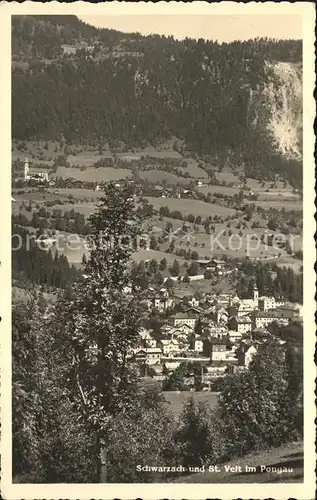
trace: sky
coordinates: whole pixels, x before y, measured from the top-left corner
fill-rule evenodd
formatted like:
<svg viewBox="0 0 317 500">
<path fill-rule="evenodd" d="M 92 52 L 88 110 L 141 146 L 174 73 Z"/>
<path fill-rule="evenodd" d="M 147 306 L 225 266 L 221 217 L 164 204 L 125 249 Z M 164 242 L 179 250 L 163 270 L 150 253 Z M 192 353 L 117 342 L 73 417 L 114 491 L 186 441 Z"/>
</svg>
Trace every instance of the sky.
<svg viewBox="0 0 317 500">
<path fill-rule="evenodd" d="M 229 42 L 235 40 L 245 40 L 258 37 L 265 37 L 281 39 L 298 39 L 302 38 L 301 19 L 300 15 L 233 15 L 231 16 L 223 15 L 130 15 L 86 16 L 79 16 L 80 19 L 87 23 L 95 26 L 118 30 L 126 33 L 139 32 L 143 35 L 153 34 L 166 35 L 164 36 L 173 35 L 176 39 L 181 39 L 187 37 L 196 39 L 201 38 L 215 40 L 222 42 Z"/>
</svg>

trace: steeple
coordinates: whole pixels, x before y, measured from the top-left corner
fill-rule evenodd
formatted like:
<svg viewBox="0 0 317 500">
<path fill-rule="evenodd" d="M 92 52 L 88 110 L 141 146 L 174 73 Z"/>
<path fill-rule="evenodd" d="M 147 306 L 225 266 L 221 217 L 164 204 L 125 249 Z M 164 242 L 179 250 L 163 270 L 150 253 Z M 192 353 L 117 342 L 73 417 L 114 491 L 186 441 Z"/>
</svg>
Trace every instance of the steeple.
<svg viewBox="0 0 317 500">
<path fill-rule="evenodd" d="M 29 165 L 27 157 L 25 160 L 24 171 L 24 180 L 28 180 L 29 178 Z"/>
<path fill-rule="evenodd" d="M 254 302 L 258 303 L 259 296 L 259 292 L 256 284 L 255 282 L 253 289 L 253 298 Z"/>
</svg>

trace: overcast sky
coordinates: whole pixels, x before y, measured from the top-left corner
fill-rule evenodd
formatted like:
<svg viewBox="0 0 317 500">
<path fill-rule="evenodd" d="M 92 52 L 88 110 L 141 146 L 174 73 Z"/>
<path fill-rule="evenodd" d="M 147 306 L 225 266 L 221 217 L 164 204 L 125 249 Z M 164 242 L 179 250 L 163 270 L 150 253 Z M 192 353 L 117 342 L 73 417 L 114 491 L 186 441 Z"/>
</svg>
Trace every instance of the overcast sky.
<svg viewBox="0 0 317 500">
<path fill-rule="evenodd" d="M 220 15 L 177 15 L 120 15 L 98 16 L 78 16 L 85 22 L 95 26 L 118 30 L 126 33 L 139 32 L 144 35 L 152 34 L 167 35 L 172 35 L 176 38 L 181 39 L 186 37 L 195 38 L 202 38 L 227 42 L 235 40 L 244 40 L 259 37 L 266 37 L 282 39 L 298 39 L 302 38 L 301 27 L 301 17 L 296 15 L 236 15 L 232 16 Z"/>
</svg>

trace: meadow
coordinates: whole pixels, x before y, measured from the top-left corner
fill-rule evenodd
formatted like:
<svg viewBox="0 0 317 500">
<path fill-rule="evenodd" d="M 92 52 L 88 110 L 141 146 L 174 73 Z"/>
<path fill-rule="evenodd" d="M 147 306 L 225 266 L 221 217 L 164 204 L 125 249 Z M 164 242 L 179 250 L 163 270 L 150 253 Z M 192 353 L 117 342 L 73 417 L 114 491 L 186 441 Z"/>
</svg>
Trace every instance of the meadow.
<svg viewBox="0 0 317 500">
<path fill-rule="evenodd" d="M 255 201 L 255 205 L 260 207 L 266 209 L 274 208 L 280 210 L 281 210 L 283 207 L 285 211 L 301 211 L 303 210 L 303 206 L 302 202 L 298 201 L 288 201 L 281 199 L 279 201 L 277 200 Z"/>
<path fill-rule="evenodd" d="M 180 177 L 172 173 L 157 169 L 150 169 L 152 170 L 138 171 L 138 176 L 142 179 L 154 184 L 159 183 L 165 182 L 171 185 L 188 185 L 193 179 Z"/>
<path fill-rule="evenodd" d="M 199 200 L 187 199 L 167 198 L 163 198 L 147 197 L 149 203 L 153 205 L 154 209 L 158 210 L 162 206 L 167 206 L 170 211 L 180 211 L 183 215 L 187 215 L 192 214 L 196 216 L 206 217 L 216 215 L 223 217 L 231 216 L 236 215 L 237 211 L 233 209 L 214 204 L 209 204 L 205 202 Z"/>
<path fill-rule="evenodd" d="M 56 177 L 70 178 L 81 181 L 86 182 L 91 182 L 114 181 L 124 179 L 131 176 L 131 171 L 127 169 L 107 167 L 98 168 L 90 167 L 84 169 L 86 170 L 81 170 L 74 167 L 72 168 L 59 166 L 56 172 Z"/>
<path fill-rule="evenodd" d="M 197 160 L 190 158 L 186 158 L 185 161 L 187 163 L 187 167 L 179 167 L 183 174 L 187 173 L 193 178 L 204 180 L 209 179 L 208 175 L 202 168 L 198 167 L 198 163 Z"/>
<path fill-rule="evenodd" d="M 175 417 L 178 418 L 183 410 L 183 406 L 192 396 L 196 403 L 201 402 L 206 402 L 212 410 L 217 405 L 219 393 L 213 392 L 179 391 L 164 391 L 163 394 L 166 401 L 167 407 L 171 409 Z"/>
</svg>

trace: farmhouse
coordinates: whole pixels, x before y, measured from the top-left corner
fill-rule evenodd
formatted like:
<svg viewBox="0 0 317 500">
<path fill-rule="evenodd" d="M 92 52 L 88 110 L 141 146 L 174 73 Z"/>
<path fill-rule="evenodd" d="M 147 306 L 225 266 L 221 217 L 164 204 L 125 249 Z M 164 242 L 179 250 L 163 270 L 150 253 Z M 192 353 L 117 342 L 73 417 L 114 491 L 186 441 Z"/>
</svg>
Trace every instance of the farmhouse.
<svg viewBox="0 0 317 500">
<path fill-rule="evenodd" d="M 162 354 L 162 352 L 160 348 L 143 348 L 135 355 L 136 361 L 145 363 L 150 365 L 151 364 L 156 364 L 160 363 Z"/>
<path fill-rule="evenodd" d="M 186 325 L 193 329 L 195 326 L 198 319 L 198 315 L 183 313 L 180 312 L 175 315 L 171 317 L 172 322 L 175 327 Z"/>
<path fill-rule="evenodd" d="M 259 310 L 264 311 L 266 311 L 272 309 L 276 309 L 277 305 L 276 300 L 275 302 L 275 297 L 261 296 L 258 301 L 258 306 Z"/>
<path fill-rule="evenodd" d="M 193 336 L 190 342 L 190 348 L 196 352 L 201 353 L 203 352 L 203 339 L 199 336 Z"/>
<path fill-rule="evenodd" d="M 173 306 L 173 299 L 171 298 L 161 297 L 159 296 L 152 299 L 152 304 L 154 308 L 161 312 L 170 308 Z"/>
<path fill-rule="evenodd" d="M 231 330 L 236 331 L 240 334 L 242 335 L 251 332 L 252 328 L 252 321 L 249 316 L 245 316 L 241 317 L 231 317 L 228 322 L 228 326 Z"/>
<path fill-rule="evenodd" d="M 192 298 L 188 300 L 188 303 L 191 305 L 189 306 L 195 307 L 199 307 L 200 303 L 199 299 L 193 296 Z"/>
<path fill-rule="evenodd" d="M 253 311 L 258 308 L 258 301 L 259 295 L 257 286 L 255 285 L 253 289 L 253 298 L 251 299 L 242 299 L 239 304 L 238 312 L 238 316 L 244 316 L 244 315 Z"/>
<path fill-rule="evenodd" d="M 257 352 L 257 349 L 252 345 L 247 345 L 243 343 L 242 343 L 237 351 L 238 365 L 241 366 L 248 368 L 253 358 Z"/>
<path fill-rule="evenodd" d="M 287 325 L 289 322 L 289 316 L 285 315 L 287 316 L 282 315 L 279 311 L 275 310 L 270 310 L 272 311 L 260 311 L 255 314 L 254 319 L 254 324 L 255 328 L 263 329 L 273 322 L 276 322 L 282 325 Z"/>
<path fill-rule="evenodd" d="M 179 344 L 177 340 L 175 339 L 162 339 L 158 341 L 158 344 L 163 353 L 164 356 L 171 356 L 179 351 Z"/>
<path fill-rule="evenodd" d="M 211 361 L 224 361 L 226 358 L 226 342 L 221 340 L 211 339 L 206 339 L 205 341 L 204 339 L 203 351 L 203 355 L 209 357 Z"/>
</svg>

